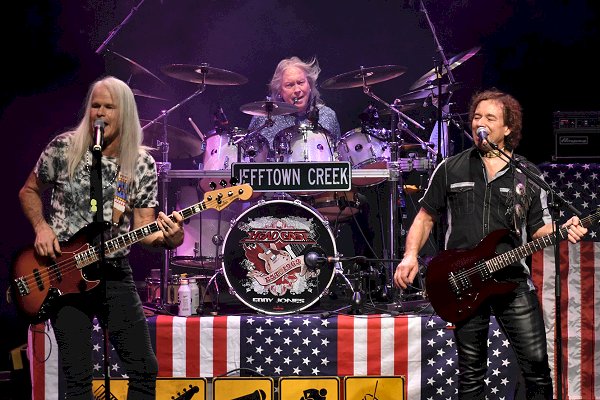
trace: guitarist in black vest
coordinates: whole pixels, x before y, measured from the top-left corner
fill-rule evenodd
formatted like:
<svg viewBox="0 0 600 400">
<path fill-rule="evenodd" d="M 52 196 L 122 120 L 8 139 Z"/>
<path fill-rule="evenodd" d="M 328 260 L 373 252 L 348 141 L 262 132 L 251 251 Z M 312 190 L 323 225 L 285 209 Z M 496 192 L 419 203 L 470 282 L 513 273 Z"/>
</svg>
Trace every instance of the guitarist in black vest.
<svg viewBox="0 0 600 400">
<path fill-rule="evenodd" d="M 80 230 L 93 221 L 94 205 L 90 200 L 90 175 L 93 149 L 99 124 L 103 127 L 103 138 L 97 151 L 102 151 L 103 220 L 112 222 L 112 228 L 104 233 L 108 237 L 115 237 L 156 221 L 157 229 L 142 240 L 145 245 L 175 248 L 183 242 L 182 216 L 175 211 L 172 219 L 160 211 L 156 219 L 157 193 L 157 175 L 155 161 L 142 144 L 143 136 L 133 93 L 126 83 L 113 77 L 106 77 L 91 84 L 85 106 L 85 113 L 77 127 L 54 138 L 44 150 L 19 194 L 22 207 L 35 232 L 34 249 L 36 256 L 56 260 L 61 266 L 68 261 L 61 261 L 71 249 L 66 245 Z M 107 255 L 106 264 L 101 266 L 106 285 L 106 300 L 99 287 L 59 297 L 52 308 L 50 318 L 59 348 L 60 358 L 66 382 L 64 398 L 92 400 L 92 317 L 104 315 L 102 305 L 106 301 L 108 329 L 111 341 L 123 363 L 129 382 L 128 399 L 154 399 L 158 363 L 152 348 L 147 324 L 140 299 L 136 291 L 128 259 L 129 247 L 124 247 Z M 44 214 L 42 198 L 43 191 L 52 188 L 50 209 Z M 57 270 L 47 270 L 64 283 L 72 276 L 56 276 Z M 35 283 L 41 284 L 43 277 L 36 277 Z M 31 279 L 32 289 L 37 288 Z"/>
<path fill-rule="evenodd" d="M 546 193 L 527 180 L 521 171 L 510 166 L 505 156 L 490 147 L 490 142 L 540 175 L 536 167 L 523 158 L 513 153 L 521 138 L 522 112 L 519 102 L 509 94 L 494 89 L 475 94 L 471 101 L 469 112 L 475 146 L 441 162 L 433 173 L 427 190 L 420 202 L 421 207 L 410 228 L 406 241 L 406 251 L 394 274 L 394 283 L 404 289 L 413 282 L 419 268 L 417 257 L 438 218 L 444 218 L 448 226 L 445 238 L 445 249 L 470 249 L 478 245 L 489 233 L 506 228 L 512 233 L 509 240 L 501 240 L 491 252 L 502 253 L 518 247 L 526 242 L 552 233 L 552 226 L 547 207 Z M 515 351 L 526 385 L 527 399 L 552 399 L 553 391 L 547 352 L 545 328 L 537 297 L 525 259 L 521 258 L 494 274 L 493 278 L 484 282 L 490 285 L 497 281 L 511 283 L 510 290 L 500 294 L 495 293 L 473 310 L 465 308 L 465 313 L 472 312 L 467 318 L 457 318 L 454 331 L 458 349 L 459 399 L 484 399 L 489 319 L 492 311 Z M 576 244 L 588 230 L 573 216 L 564 226 L 568 228 L 568 240 Z M 487 287 L 483 286 L 476 297 L 483 297 Z M 453 301 L 451 292 L 447 297 L 449 303 Z M 434 269 L 432 261 L 428 268 Z"/>
</svg>

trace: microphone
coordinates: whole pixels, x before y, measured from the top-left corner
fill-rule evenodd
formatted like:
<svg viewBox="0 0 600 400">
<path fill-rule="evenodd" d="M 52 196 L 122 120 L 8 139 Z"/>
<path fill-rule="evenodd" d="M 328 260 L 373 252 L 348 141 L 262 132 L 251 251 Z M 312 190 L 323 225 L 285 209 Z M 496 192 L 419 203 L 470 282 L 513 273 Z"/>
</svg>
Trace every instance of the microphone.
<svg viewBox="0 0 600 400">
<path fill-rule="evenodd" d="M 308 251 L 304 256 L 304 262 L 307 267 L 313 269 L 323 265 L 327 263 L 333 263 L 342 261 L 342 258 L 339 257 L 325 256 L 314 251 Z"/>
<path fill-rule="evenodd" d="M 487 140 L 489 135 L 488 129 L 484 127 L 480 127 L 476 129 L 476 134 L 480 141 L 482 142 Z"/>
<path fill-rule="evenodd" d="M 100 119 L 97 119 L 94 123 L 94 127 L 93 144 L 92 151 L 95 152 L 101 152 L 103 143 L 103 138 L 104 134 L 105 124 L 104 120 Z"/>
<path fill-rule="evenodd" d="M 316 96 L 313 96 L 312 101 L 311 111 L 309 112 L 308 117 L 309 121 L 312 123 L 314 131 L 318 129 L 319 121 L 319 111 L 316 104 L 317 100 Z"/>
</svg>

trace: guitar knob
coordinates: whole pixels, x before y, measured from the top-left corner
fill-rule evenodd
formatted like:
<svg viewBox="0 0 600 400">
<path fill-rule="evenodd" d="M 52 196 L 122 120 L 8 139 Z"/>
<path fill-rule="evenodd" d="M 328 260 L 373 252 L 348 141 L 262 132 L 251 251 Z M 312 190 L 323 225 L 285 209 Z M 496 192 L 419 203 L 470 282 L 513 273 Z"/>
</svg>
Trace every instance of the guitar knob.
<svg viewBox="0 0 600 400">
<path fill-rule="evenodd" d="M 227 182 L 223 179 L 220 181 L 220 185 L 224 188 L 227 186 Z"/>
<path fill-rule="evenodd" d="M 209 184 L 209 187 L 212 189 L 210 190 L 215 190 L 217 186 L 215 182 L 211 181 Z"/>
</svg>

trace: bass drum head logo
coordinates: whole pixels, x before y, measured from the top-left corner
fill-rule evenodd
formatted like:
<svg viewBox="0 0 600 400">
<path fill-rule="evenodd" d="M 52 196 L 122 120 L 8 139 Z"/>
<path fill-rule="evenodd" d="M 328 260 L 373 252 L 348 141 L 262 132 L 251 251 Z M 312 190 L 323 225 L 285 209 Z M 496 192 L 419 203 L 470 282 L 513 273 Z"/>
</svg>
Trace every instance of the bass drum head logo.
<svg viewBox="0 0 600 400">
<path fill-rule="evenodd" d="M 334 276 L 334 266 L 328 263 L 311 268 L 305 264 L 304 255 L 311 252 L 329 256 L 337 253 L 333 236 L 326 222 L 312 209 L 300 203 L 284 200 L 274 200 L 251 207 L 240 216 L 231 227 L 225 239 L 223 255 L 223 267 L 225 278 L 237 297 L 246 305 L 268 314 L 285 314 L 300 311 L 315 303 L 329 286 Z"/>
</svg>

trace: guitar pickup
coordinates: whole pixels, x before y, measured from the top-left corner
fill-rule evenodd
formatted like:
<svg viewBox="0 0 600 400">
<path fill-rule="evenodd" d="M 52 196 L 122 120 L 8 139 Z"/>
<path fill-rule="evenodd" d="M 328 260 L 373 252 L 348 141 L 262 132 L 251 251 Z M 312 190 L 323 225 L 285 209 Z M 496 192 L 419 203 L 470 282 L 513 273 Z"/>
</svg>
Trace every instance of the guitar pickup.
<svg viewBox="0 0 600 400">
<path fill-rule="evenodd" d="M 44 290 L 44 285 L 43 280 L 40 273 L 39 269 L 34 269 L 33 273 L 36 284 L 39 290 L 42 291 Z"/>
<path fill-rule="evenodd" d="M 449 283 L 451 288 L 454 293 L 458 296 L 464 291 L 472 287 L 471 281 L 463 271 L 459 271 L 456 275 L 454 272 L 449 273 Z"/>
<path fill-rule="evenodd" d="M 31 293 L 30 292 L 29 286 L 26 281 L 24 277 L 20 277 L 15 280 L 15 284 L 18 292 L 20 296 L 25 296 Z"/>
</svg>

